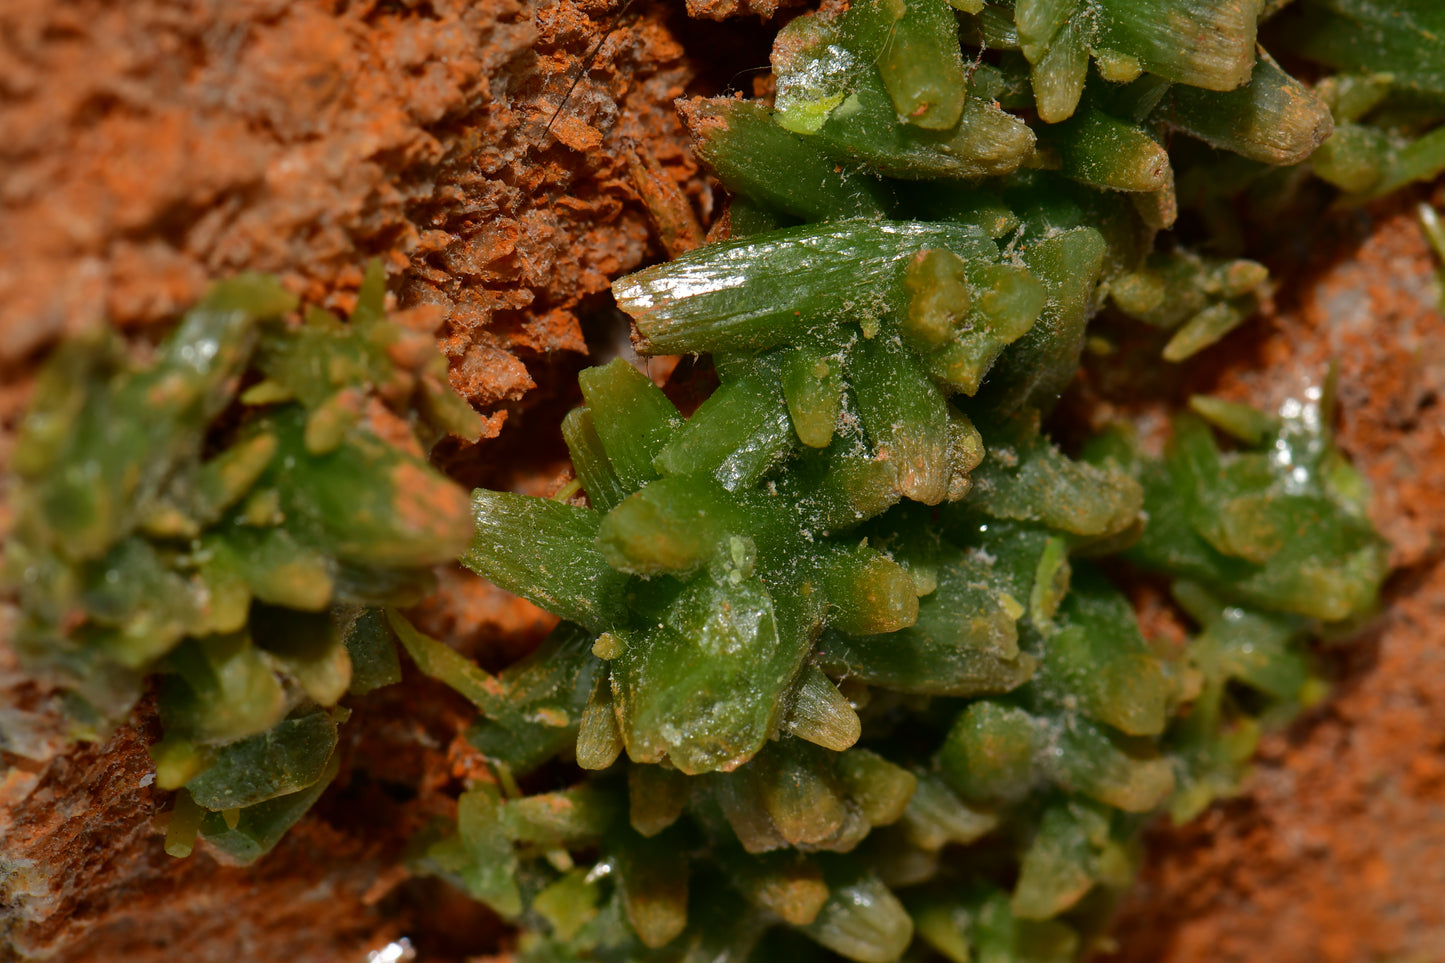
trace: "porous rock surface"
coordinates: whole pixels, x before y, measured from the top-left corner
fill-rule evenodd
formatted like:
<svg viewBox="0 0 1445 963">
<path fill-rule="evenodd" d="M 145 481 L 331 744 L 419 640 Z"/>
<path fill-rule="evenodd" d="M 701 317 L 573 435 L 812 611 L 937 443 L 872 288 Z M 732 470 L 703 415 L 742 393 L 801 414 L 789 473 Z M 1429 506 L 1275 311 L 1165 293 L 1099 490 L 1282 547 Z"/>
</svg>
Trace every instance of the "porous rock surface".
<svg viewBox="0 0 1445 963">
<path fill-rule="evenodd" d="M 558 351 L 584 351 L 577 305 L 649 254 L 647 216 L 629 176 L 626 154 L 635 143 L 700 201 L 709 202 L 671 107 L 693 76 L 659 6 L 615 16 L 620 2 L 489 0 L 226 0 L 135 0 L 12 0 L 0 7 L 0 369 L 11 377 L 64 331 L 103 319 L 127 329 L 173 318 L 217 278 L 248 270 L 272 272 L 310 303 L 346 308 L 367 256 L 384 256 L 403 305 L 433 304 L 456 386 L 490 416 L 491 434 L 534 381 L 528 366 Z"/>
</svg>

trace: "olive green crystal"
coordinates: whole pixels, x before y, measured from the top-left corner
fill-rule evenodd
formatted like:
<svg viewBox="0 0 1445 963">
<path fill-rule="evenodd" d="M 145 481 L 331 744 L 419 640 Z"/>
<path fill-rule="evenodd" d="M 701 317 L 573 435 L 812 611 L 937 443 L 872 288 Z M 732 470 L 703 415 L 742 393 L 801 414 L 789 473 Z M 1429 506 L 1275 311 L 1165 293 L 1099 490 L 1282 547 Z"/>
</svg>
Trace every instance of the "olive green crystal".
<svg viewBox="0 0 1445 963">
<path fill-rule="evenodd" d="M 296 301 L 272 279 L 253 275 L 218 284 L 147 362 L 132 361 L 110 334 L 99 333 L 62 345 L 41 375 L 36 401 L 22 424 L 15 457 L 17 526 L 5 552 L 5 576 L 21 603 L 16 649 L 35 676 L 65 692 L 77 735 L 100 738 L 141 698 L 147 676 L 155 673 L 165 737 L 153 748 L 160 788 L 183 789 L 167 838 L 168 851 L 186 853 L 197 830 L 228 857 L 247 862 L 269 849 L 314 801 L 335 773 L 339 699 L 400 679 L 393 643 L 361 606 L 416 602 L 430 589 L 432 566 L 452 559 L 466 545 L 472 525 L 465 492 L 426 463 L 417 433 L 432 440 L 450 431 L 475 438 L 478 418 L 446 385 L 446 364 L 428 337 L 384 318 L 384 275 L 372 267 L 347 324 L 319 310 L 291 320 Z M 367 420 L 395 418 L 409 437 L 405 448 L 383 439 Z"/>
<path fill-rule="evenodd" d="M 547 651 L 566 651 L 576 685 L 557 684 L 556 713 L 578 727 L 554 752 L 580 765 L 573 791 L 610 794 L 616 822 L 572 855 L 591 862 L 585 888 L 501 820 L 479 846 L 515 859 L 522 890 L 490 893 L 446 835 L 425 863 L 505 913 L 535 897 L 544 909 L 524 959 L 912 959 L 1070 961 L 1084 953 L 1133 873 L 1142 821 L 1163 809 L 1184 820 L 1237 787 L 1260 728 L 1318 697 L 1305 639 L 1370 612 L 1386 570 L 1384 545 L 1364 518 L 1364 484 L 1331 443 L 1329 381 L 1274 414 L 1203 396 L 1192 399 L 1161 459 L 1117 428 L 1066 454 L 1043 427 L 1081 363 L 1093 318 L 1157 334 L 1163 364 L 1178 364 L 1220 342 L 1270 294 L 1268 271 L 1255 261 L 1157 239 L 1181 217 L 1315 156 L 1322 177 L 1358 194 L 1427 174 L 1430 133 L 1411 141 L 1372 111 L 1413 80 L 1332 77 L 1310 88 L 1260 50 L 1258 0 L 935 2 L 869 0 L 794 18 L 776 41 L 774 103 L 696 100 L 682 110 L 701 155 L 733 194 L 730 236 L 614 284 L 646 353 L 711 353 L 720 387 L 685 421 L 641 374 L 618 359 L 582 375 L 585 402 L 563 425 L 586 507 L 478 491 L 478 531 L 465 564 L 582 626 L 558 630 Z M 1183 647 L 1147 641 L 1103 554 L 1166 579 L 1196 632 Z M 484 704 L 473 742 L 513 775 L 542 761 L 509 745 L 541 745 L 542 729 Z M 1354 0 L 1321 0 L 1322 24 L 1375 14 Z M 1230 186 L 1207 183 L 1209 151 L 1233 151 Z M 1280 35 L 1291 52 L 1326 49 L 1325 35 Z M 1378 162 L 1387 140 L 1399 153 L 1389 174 Z"/>
<path fill-rule="evenodd" d="M 1326 185 L 1352 204 L 1445 171 L 1445 8 L 1426 0 L 1003 0 L 860 0 L 798 15 L 778 32 L 771 103 L 699 98 L 681 106 L 699 155 L 732 196 L 720 238 L 613 284 L 644 354 L 710 354 L 719 387 L 688 417 L 642 372 L 618 358 L 581 373 L 582 404 L 561 425 L 582 497 L 565 502 L 480 489 L 467 498 L 421 457 L 431 440 L 475 428 L 427 338 L 386 320 L 374 271 L 348 324 L 317 311 L 283 321 L 295 305 L 274 283 L 250 277 L 219 286 L 145 366 L 99 334 L 56 351 L 15 454 L 22 522 L 5 559 L 25 612 L 19 649 L 38 672 L 72 692 L 77 724 L 98 733 L 129 709 L 156 672 L 166 736 L 154 749 L 161 786 L 179 789 L 164 846 L 185 856 L 199 834 L 231 860 L 251 860 L 271 847 L 335 776 L 342 699 L 399 679 L 397 648 L 478 708 L 468 737 L 489 765 L 416 841 L 413 868 L 446 877 L 520 928 L 520 961 L 921 960 L 1062 963 L 1088 954 L 1138 862 L 1140 829 L 1155 812 L 1185 821 L 1238 788 L 1260 731 L 1319 697 L 1307 640 L 1370 614 L 1387 571 L 1386 547 L 1367 521 L 1367 486 L 1332 442 L 1332 377 L 1272 413 L 1201 395 L 1175 417 L 1161 456 L 1121 425 L 1069 446 L 1050 436 L 1050 419 L 1087 355 L 1114 363 L 1093 322 L 1150 341 L 1163 367 L 1211 350 L 1271 295 L 1267 268 L 1245 255 L 1236 207 L 1293 203 Z M 494 676 L 415 627 L 400 610 L 422 598 L 432 565 L 453 559 L 565 620 L 535 652 Z M 1193 634 L 1179 645 L 1145 638 L 1119 580 L 1161 579 Z M 395 446 L 367 428 L 377 404 L 406 422 L 416 444 Z M 1267 51 L 1336 71 L 1308 85 Z"/>
</svg>

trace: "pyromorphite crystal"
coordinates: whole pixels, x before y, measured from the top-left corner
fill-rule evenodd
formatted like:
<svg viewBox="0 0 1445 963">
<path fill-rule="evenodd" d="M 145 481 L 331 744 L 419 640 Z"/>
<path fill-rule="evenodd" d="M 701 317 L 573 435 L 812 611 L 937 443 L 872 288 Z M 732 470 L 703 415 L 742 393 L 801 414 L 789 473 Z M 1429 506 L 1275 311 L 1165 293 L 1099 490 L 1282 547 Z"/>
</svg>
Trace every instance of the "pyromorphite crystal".
<svg viewBox="0 0 1445 963">
<path fill-rule="evenodd" d="M 605 945 L 670 946 L 703 924 L 676 899 L 682 888 L 728 886 L 750 905 L 849 960 L 895 959 L 916 925 L 930 943 L 994 939 L 984 930 L 949 923 L 947 907 L 978 883 L 938 862 L 938 851 L 1005 831 L 1016 840 L 1019 878 L 997 938 L 1071 955 L 1081 943 L 1067 925 L 1042 922 L 1079 904 L 1090 892 L 1114 893 L 1130 879 L 1133 816 L 1166 805 L 1186 816 L 1235 784 L 1253 722 L 1224 686 L 1234 679 L 1284 708 L 1303 696 L 1308 665 L 1295 648 L 1303 622 L 1239 604 L 1289 610 L 1299 579 L 1354 578 L 1326 603 L 1359 612 L 1383 575 L 1379 541 L 1359 526 L 1357 492 L 1309 403 L 1272 418 L 1199 402 L 1255 441 L 1292 455 L 1273 470 L 1241 453 L 1225 466 L 1193 422 L 1180 426 L 1192 488 L 1166 481 L 1173 461 L 1149 462 L 1122 441 L 1106 439 L 1075 462 L 1050 445 L 1032 413 L 984 423 L 982 461 L 968 460 L 972 490 L 931 510 L 929 489 L 899 488 L 900 465 L 849 482 L 878 490 L 873 509 L 821 530 L 804 488 L 787 480 L 822 454 L 796 440 L 775 453 L 758 479 L 729 491 L 718 486 L 704 428 L 720 437 L 751 437 L 735 423 L 699 413 L 655 445 L 668 472 L 615 504 L 593 536 L 610 571 L 627 576 L 606 629 L 592 646 L 547 656 L 564 697 L 551 712 L 579 722 L 575 757 L 599 775 L 580 785 L 615 797 L 644 836 L 690 846 L 691 861 L 613 830 L 594 839 L 627 874 L 610 891 L 630 930 Z M 1129 554 L 1172 575 L 1214 581 L 1179 583 L 1204 632 L 1183 652 L 1157 653 L 1142 639 L 1124 596 L 1071 549 L 1107 545 L 1148 520 Z M 887 378 L 902 347 L 858 332 L 839 369 L 844 412 L 859 412 L 854 444 L 872 451 L 869 463 L 890 467 L 900 431 L 918 423 L 918 395 L 939 391 L 919 382 L 903 405 L 865 384 Z M 507 771 L 527 772 L 545 759 L 515 745 L 566 750 L 568 737 L 521 695 L 502 686 L 473 742 Z M 772 354 L 724 365 L 721 398 L 750 398 L 738 418 L 771 423 L 760 398 L 785 413 L 787 400 L 746 379 L 779 370 Z M 1267 539 L 1302 497 L 1330 503 L 1314 556 L 1308 560 Z M 486 845 L 525 858 L 534 830 L 502 821 Z M 931 887 L 912 920 L 883 886 L 886 879 Z M 486 867 L 437 852 L 429 865 L 465 881 Z M 1155 553 L 1156 521 L 1167 537 L 1205 560 Z M 1234 485 L 1252 486 L 1249 507 L 1209 515 L 1199 505 L 1239 506 Z M 587 454 L 593 477 L 612 480 L 604 446 Z M 1206 560 L 1225 555 L 1211 541 L 1229 540 L 1238 561 L 1211 570 Z M 1296 491 L 1271 490 L 1270 473 L 1297 471 Z M 503 583 L 540 599 L 533 575 Z M 626 417 L 587 407 L 588 420 Z M 649 416 L 658 425 L 677 424 L 663 411 Z M 1202 714 L 1171 718 L 1187 702 Z M 932 707 L 908 694 L 946 697 Z M 895 823 L 889 843 L 870 841 Z M 1191 525 L 1195 547 L 1175 529 Z"/>
<path fill-rule="evenodd" d="M 620 280 L 615 289 L 620 307 L 635 317 L 646 348 L 659 353 L 687 351 L 743 351 L 763 349 L 799 339 L 812 330 L 850 320 L 890 318 L 900 300 L 898 270 L 923 248 L 943 248 L 968 257 L 998 259 L 997 246 L 974 227 L 858 219 L 796 228 L 707 246 L 691 254 Z"/>
<path fill-rule="evenodd" d="M 549 664 L 576 682 L 554 712 L 580 721 L 575 752 L 605 792 L 623 752 L 631 825 L 678 840 L 697 832 L 716 861 L 668 871 L 701 886 L 721 882 L 829 949 L 853 959 L 892 959 L 908 934 L 888 899 L 855 917 L 817 906 L 808 874 L 775 879 L 747 859 L 782 851 L 858 853 L 874 831 L 900 819 L 905 849 L 887 860 L 925 859 L 920 882 L 939 877 L 926 855 L 998 831 L 1004 812 L 1019 826 L 1021 877 L 1011 905 L 1016 916 L 1041 920 L 1069 908 L 1095 888 L 1116 888 L 1129 878 L 1127 814 L 1153 811 L 1179 787 L 1188 813 L 1231 784 L 1241 756 L 1195 718 L 1171 728 L 1169 715 L 1182 701 L 1210 699 L 1207 717 L 1223 726 L 1240 709 L 1219 703 L 1223 679 L 1238 679 L 1286 705 L 1300 695 L 1304 677 L 1289 634 L 1268 635 L 1269 615 L 1214 622 L 1189 653 L 1161 656 L 1146 645 L 1121 594 L 1068 548 L 1100 544 L 1179 513 L 1156 499 L 1151 466 L 1128 447 L 1103 445 L 1082 462 L 1066 458 L 1042 436 L 1034 413 L 983 422 L 982 456 L 959 462 L 931 412 L 957 404 L 923 378 L 890 391 L 916 356 L 883 333 L 837 328 L 810 355 L 793 347 L 724 365 L 719 400 L 682 424 L 664 408 L 650 409 L 654 474 L 632 495 L 608 494 L 608 513 L 535 501 L 538 511 L 517 515 L 545 545 L 567 516 L 594 517 L 575 547 L 538 571 L 590 556 L 619 578 L 605 631 L 590 649 Z M 768 380 L 824 357 L 840 383 L 842 428 L 850 414 L 858 423 L 820 452 L 795 434 L 730 489 L 718 485 L 718 467 L 764 425 L 794 425 L 788 401 Z M 1280 419 L 1255 418 L 1300 450 L 1293 462 L 1313 480 L 1279 505 L 1331 484 L 1332 513 L 1347 530 L 1358 516 L 1339 462 L 1319 433 L 1320 416 L 1303 406 Z M 619 911 L 643 946 L 672 945 L 689 925 L 678 904 L 624 879 L 615 889 Z M 563 752 L 567 737 L 544 739 L 551 721 L 479 702 L 504 728 L 482 725 L 473 741 L 497 762 L 526 772 L 546 757 L 517 753 L 493 734 Z M 1345 544 L 1307 563 L 1285 555 L 1268 584 L 1290 585 L 1330 569 L 1333 551 L 1358 579 L 1348 591 L 1372 592 L 1382 575 L 1376 540 Z M 578 437 L 591 475 L 616 492 L 606 441 L 631 414 L 589 407 L 571 421 L 600 426 Z M 799 483 L 818 461 L 876 466 L 840 476 L 858 510 L 819 515 L 815 484 Z M 1254 489 L 1260 521 L 1239 507 L 1218 523 L 1200 515 L 1198 540 L 1260 538 L 1272 516 L 1268 490 Z M 469 562 L 488 565 L 509 587 L 544 601 L 535 574 L 496 565 L 524 535 L 516 526 Z M 916 717 L 917 732 L 891 724 L 907 692 L 966 698 L 956 707 Z M 969 482 L 947 499 L 924 477 L 942 463 Z M 912 758 L 918 740 L 935 748 L 916 773 L 895 769 L 877 750 Z M 652 791 L 640 773 L 661 763 L 672 773 Z M 603 843 L 640 873 L 635 845 Z M 1263 577 L 1228 566 L 1238 593 Z M 1077 939 L 1061 926 L 1046 941 L 1072 952 Z M 639 466 L 637 434 L 612 443 Z M 1166 571 L 1196 577 L 1204 573 L 1165 558 Z M 466 878 L 467 867 L 437 859 L 434 868 Z M 938 447 L 916 458 L 906 453 L 927 437 Z M 501 827 L 516 853 L 527 834 Z M 847 749 L 873 726 L 867 753 Z M 938 501 L 934 516 L 906 503 Z M 849 685 L 855 709 L 829 676 Z"/>
<path fill-rule="evenodd" d="M 187 853 L 197 832 L 236 860 L 263 853 L 336 774 L 337 699 L 397 677 L 393 632 L 418 668 L 460 691 L 481 713 L 467 737 L 489 762 L 460 793 L 455 820 L 431 827 L 416 847 L 415 867 L 446 876 L 525 930 L 519 960 L 926 959 L 1061 963 L 1084 954 L 1131 875 L 1140 825 L 1157 810 L 1188 818 L 1237 786 L 1259 730 L 1316 696 L 1306 638 L 1369 613 L 1386 570 L 1384 545 L 1367 522 L 1364 483 L 1330 442 L 1331 384 L 1271 413 L 1196 395 L 1155 458 L 1123 428 L 1061 444 L 1046 426 L 1089 349 L 1092 380 L 1114 376 L 1115 342 L 1088 329 L 1099 315 L 1173 364 L 1210 349 L 1268 296 L 1266 268 L 1243 256 L 1233 210 L 1302 199 L 1310 152 L 1322 178 L 1362 199 L 1445 169 L 1439 15 L 1422 3 L 1300 0 L 1261 34 L 1262 0 L 857 0 L 793 18 L 774 46 L 775 103 L 703 100 L 683 109 L 704 160 L 735 195 L 719 240 L 614 283 L 644 353 L 711 353 L 720 386 L 690 417 L 622 359 L 582 372 L 582 402 L 561 427 L 585 502 L 477 490 L 468 506 L 449 481 L 367 429 L 373 394 L 431 437 L 468 430 L 469 411 L 445 389 L 445 362 L 383 318 L 375 273 L 348 325 L 315 311 L 298 325 L 276 321 L 292 304 L 275 286 L 248 280 L 217 290 L 148 367 L 134 367 L 105 339 L 61 349 L 15 455 L 24 519 L 6 558 L 25 605 L 22 651 L 73 688 L 97 723 L 126 711 L 148 671 L 159 670 L 167 738 L 155 751 L 163 786 L 183 786 L 166 847 Z M 493 676 L 411 625 L 396 608 L 418 598 L 428 565 L 459 555 L 465 565 L 567 620 L 529 657 Z M 1115 578 L 1163 578 L 1195 634 L 1179 645 L 1146 641 Z M 1348 72 L 1307 87 L 1261 50 L 1258 41 Z"/>
<path fill-rule="evenodd" d="M 1263 719 L 1284 717 L 1317 689 L 1302 642 L 1312 627 L 1367 613 L 1385 573 L 1383 545 L 1364 520 L 1362 483 L 1329 442 L 1329 386 L 1275 414 L 1195 396 L 1160 460 L 1144 455 L 1123 430 L 1064 450 L 1043 427 L 1085 354 L 1112 350 L 1087 327 L 1098 314 L 1156 337 L 1160 363 L 1180 363 L 1226 336 L 1268 294 L 1266 269 L 1245 257 L 1196 254 L 1183 238 L 1155 243 L 1184 209 L 1212 224 L 1233 200 L 1180 132 L 1237 155 L 1228 191 L 1271 180 L 1268 166 L 1299 163 L 1340 120 L 1345 135 L 1320 173 L 1361 192 L 1430 170 L 1433 134 L 1377 128 L 1397 80 L 1334 78 L 1317 94 L 1256 49 L 1260 2 L 1019 0 L 1015 5 L 868 0 L 794 18 L 775 46 L 776 104 L 705 100 L 683 110 L 704 159 L 733 192 L 732 236 L 615 282 L 645 352 L 711 353 L 721 385 L 685 422 L 649 382 L 619 360 L 582 375 L 585 402 L 563 425 L 588 508 L 477 492 L 480 531 L 466 564 L 582 625 L 555 710 L 578 722 L 574 744 L 517 706 L 486 706 L 472 741 L 505 772 L 528 772 L 545 759 L 508 746 L 553 746 L 588 770 L 574 788 L 611 796 L 629 817 L 569 858 L 594 860 L 583 925 L 553 904 L 576 885 L 556 853 L 540 860 L 527 835 L 499 822 L 485 845 L 536 878 L 543 918 L 526 958 L 924 959 L 926 946 L 950 959 L 1060 963 L 1078 958 L 1130 876 L 1142 817 L 1164 808 L 1184 819 L 1235 788 Z M 1130 570 L 1088 556 L 1116 555 L 1167 580 L 1198 632 L 1183 646 L 1155 647 L 1112 578 Z M 1300 1 L 1297 7 L 1370 19 L 1355 0 Z M 465 882 L 487 869 L 449 856 L 430 866 Z M 1302 50 L 1335 42 L 1320 32 Z M 1445 120 L 1439 98 L 1424 115 Z"/>
<path fill-rule="evenodd" d="M 431 566 L 450 560 L 467 544 L 472 523 L 466 493 L 419 458 L 415 436 L 403 449 L 371 429 L 368 403 L 433 439 L 449 431 L 475 438 L 478 417 L 445 386 L 445 362 L 427 340 L 383 317 L 384 276 L 373 266 L 348 324 L 313 310 L 299 324 L 285 318 L 296 303 L 272 278 L 243 277 L 216 286 L 147 364 L 133 363 L 106 336 L 64 345 L 41 376 L 41 390 L 21 429 L 16 461 L 18 524 L 6 548 L 5 573 L 22 606 L 16 646 L 31 671 L 73 693 L 70 706 L 81 729 L 99 737 L 131 707 L 147 674 L 157 672 L 165 740 L 156 749 L 159 785 L 188 787 L 187 803 L 228 817 L 205 816 L 200 833 L 233 859 L 253 859 L 277 841 L 334 775 L 339 711 L 325 712 L 350 690 L 363 691 L 399 678 L 391 641 L 357 611 L 360 605 L 415 602 L 428 588 Z"/>
</svg>

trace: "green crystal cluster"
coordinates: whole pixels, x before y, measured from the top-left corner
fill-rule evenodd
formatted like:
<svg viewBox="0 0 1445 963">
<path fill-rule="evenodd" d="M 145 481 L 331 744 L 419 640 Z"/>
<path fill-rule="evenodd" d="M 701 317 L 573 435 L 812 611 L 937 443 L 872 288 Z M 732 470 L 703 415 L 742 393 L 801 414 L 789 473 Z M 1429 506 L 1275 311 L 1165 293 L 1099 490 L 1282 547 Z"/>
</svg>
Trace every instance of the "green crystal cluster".
<svg viewBox="0 0 1445 963">
<path fill-rule="evenodd" d="M 1382 197 L 1411 182 L 1430 179 L 1445 171 L 1445 66 L 1445 12 L 1431 0 L 1302 0 L 1281 15 L 1275 27 L 1293 53 L 1337 70 L 1314 88 L 1330 109 L 1336 126 L 1333 134 L 1310 159 L 1313 173 L 1359 201 Z"/>
<path fill-rule="evenodd" d="M 450 389 L 431 336 L 384 318 L 382 271 L 372 267 L 348 322 L 297 305 L 273 280 L 248 276 L 221 285 L 144 359 L 101 330 L 62 346 L 43 374 L 15 451 L 15 523 L 3 572 L 21 613 L 15 647 L 36 676 L 65 691 L 78 735 L 100 736 L 154 687 L 166 736 L 154 749 L 159 786 L 178 790 L 166 848 L 184 856 L 198 834 L 235 861 L 264 854 L 335 776 L 344 698 L 400 679 L 396 646 L 479 708 L 469 737 L 491 767 L 415 845 L 415 865 L 453 880 L 519 927 L 518 959 L 544 961 L 920 960 L 1062 963 L 1087 952 L 1133 872 L 1141 826 L 1161 810 L 1183 821 L 1237 787 L 1261 729 L 1320 697 L 1307 643 L 1370 614 L 1386 571 L 1386 548 L 1367 522 L 1365 485 L 1331 443 L 1332 379 L 1273 414 L 1199 395 L 1176 418 L 1162 456 L 1119 427 L 1066 454 L 1042 428 L 1085 356 L 1090 321 L 1155 333 L 1165 366 L 1203 351 L 1247 318 L 1268 290 L 1267 269 L 1249 258 L 1240 208 L 1271 210 L 1324 182 L 1345 204 L 1371 199 L 1445 170 L 1445 9 L 1431 0 L 855 0 L 796 17 L 777 35 L 772 102 L 701 98 L 682 105 L 699 154 L 731 194 L 722 239 L 614 284 L 645 354 L 710 353 L 720 386 L 687 418 L 653 382 L 620 359 L 581 374 L 583 403 L 561 426 L 584 501 L 462 490 L 426 464 L 425 449 L 445 432 L 475 438 L 478 418 Z M 429 592 L 432 567 L 454 559 L 566 620 L 535 653 L 494 677 L 399 613 Z M 1145 638 L 1123 590 L 1144 578 L 1165 587 L 1194 632 L 1183 644 Z M 1263 50 L 1310 72 L 1296 80 Z"/>
<path fill-rule="evenodd" d="M 1203 351 L 1252 314 L 1268 278 L 1260 263 L 1220 254 L 1239 244 L 1158 243 L 1183 212 L 1207 226 L 1225 224 L 1219 205 L 1294 178 L 1340 123 L 1365 130 L 1378 179 L 1322 177 L 1360 199 L 1434 173 L 1430 131 L 1445 106 L 1428 69 L 1392 71 L 1411 42 L 1438 56 L 1443 13 L 1348 0 L 1297 3 L 1312 32 L 1278 30 L 1288 51 L 1342 71 L 1309 87 L 1260 49 L 1258 0 L 864 0 L 795 18 L 777 36 L 774 103 L 699 99 L 682 107 L 701 156 L 731 193 L 727 238 L 613 284 L 644 354 L 711 353 L 720 387 L 687 419 L 651 381 L 620 360 L 582 373 L 583 405 L 562 426 L 586 505 L 479 490 L 472 497 L 477 527 L 463 564 L 567 619 L 536 655 L 492 678 L 393 616 L 392 624 L 422 666 L 469 695 L 483 714 L 469 736 L 495 769 L 461 796 L 457 821 L 420 841 L 420 861 L 520 925 L 524 961 L 780 959 L 1066 961 L 1086 952 L 1133 873 L 1140 827 L 1161 809 L 1184 821 L 1237 787 L 1260 731 L 1320 697 L 1307 640 L 1370 614 L 1387 569 L 1385 546 L 1366 520 L 1364 482 L 1330 443 L 1331 378 L 1274 414 L 1200 395 L 1177 418 L 1162 458 L 1119 428 L 1068 456 L 1040 428 L 1079 366 L 1094 316 L 1160 329 L 1164 364 Z M 1145 639 L 1116 576 L 1162 580 L 1195 633 L 1182 645 Z"/>
<path fill-rule="evenodd" d="M 931 436 L 951 477 L 934 488 L 936 507 L 900 498 L 900 478 L 915 469 L 861 431 L 848 448 L 806 450 L 798 432 L 751 485 L 722 486 L 733 455 L 766 448 L 729 445 L 675 475 L 662 470 L 737 389 L 766 398 L 772 352 L 725 369 L 722 388 L 686 423 L 647 380 L 620 361 L 584 374 L 589 405 L 569 418 L 569 439 L 583 483 L 612 493 L 600 508 L 479 490 L 473 497 L 479 527 L 464 561 L 510 588 L 572 618 L 533 657 L 493 678 L 436 659 L 447 647 L 393 620 L 420 664 L 470 695 L 484 714 L 470 736 L 501 775 L 464 793 L 456 832 L 430 844 L 424 861 L 499 911 L 536 927 L 524 941 L 526 959 L 775 959 L 780 952 L 868 961 L 898 960 L 916 938 L 949 959 L 1070 960 L 1132 874 L 1136 837 L 1144 816 L 1164 806 L 1184 820 L 1236 786 L 1263 721 L 1287 714 L 1316 696 L 1303 641 L 1314 627 L 1367 612 L 1386 569 L 1383 546 L 1363 516 L 1363 485 L 1330 444 L 1318 402 L 1282 418 L 1202 397 L 1194 405 L 1236 441 L 1223 453 L 1203 417 L 1182 415 L 1166 457 L 1151 460 L 1123 432 L 1099 439 L 1080 461 L 1065 457 L 1041 435 L 1032 410 L 988 423 L 961 445 L 956 407 Z M 1147 643 L 1128 602 L 1089 558 L 1123 549 L 1125 558 L 1170 578 L 1176 600 L 1201 629 L 1185 648 Z M 878 373 L 879 332 L 838 368 L 845 395 L 838 422 L 864 407 L 857 384 Z M 515 782 L 560 754 L 597 774 L 563 790 L 523 794 Z M 738 433 L 790 424 L 784 387 L 774 387 L 772 418 L 715 420 Z M 652 453 L 650 477 L 624 485 L 627 447 Z M 620 385 L 633 402 L 603 409 L 596 399 Z"/>
<path fill-rule="evenodd" d="M 413 604 L 432 590 L 432 568 L 462 550 L 472 530 L 465 492 L 426 463 L 422 447 L 448 431 L 476 437 L 478 416 L 447 386 L 445 362 L 428 332 L 412 331 L 383 317 L 384 273 L 374 263 L 347 324 L 316 308 L 294 323 L 295 299 L 269 277 L 241 277 L 216 286 L 148 360 L 131 357 L 108 328 L 63 344 L 43 371 L 13 454 L 15 528 L 5 550 L 3 574 L 22 611 L 14 646 L 33 675 L 63 691 L 78 736 L 99 738 L 131 710 L 154 675 L 165 737 L 153 750 L 160 788 L 181 789 L 168 836 L 167 849 L 184 856 L 198 829 L 221 851 L 245 861 L 269 849 L 319 795 L 334 773 L 340 698 L 400 679 L 398 660 L 378 616 L 362 605 Z M 373 428 L 390 424 L 386 439 Z"/>
</svg>

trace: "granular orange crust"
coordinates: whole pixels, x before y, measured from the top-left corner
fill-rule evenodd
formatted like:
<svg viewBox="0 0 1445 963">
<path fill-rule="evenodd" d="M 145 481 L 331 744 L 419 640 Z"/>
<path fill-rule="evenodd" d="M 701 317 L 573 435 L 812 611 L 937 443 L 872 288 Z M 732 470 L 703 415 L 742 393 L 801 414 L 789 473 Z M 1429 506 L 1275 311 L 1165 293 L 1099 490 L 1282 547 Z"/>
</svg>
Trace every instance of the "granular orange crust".
<svg viewBox="0 0 1445 963">
<path fill-rule="evenodd" d="M 518 0 L 443 0 L 419 5 L 256 0 L 213 7 L 142 0 L 117 6 L 93 0 L 16 0 L 0 8 L 0 288 L 0 382 L 20 382 L 37 353 L 68 330 L 103 319 L 129 330 L 174 318 L 216 278 L 247 270 L 274 272 L 307 302 L 349 309 L 366 256 L 383 255 L 402 305 L 439 304 L 445 313 L 440 342 L 452 361 L 452 383 L 485 411 L 491 435 L 535 382 L 529 368 L 556 352 L 585 352 L 578 311 L 586 299 L 657 251 L 619 145 L 642 142 L 686 197 L 706 208 L 711 200 L 670 106 L 694 76 L 659 7 L 615 15 L 621 2 L 559 2 L 536 10 Z M 0 394 L 0 427 L 13 423 L 20 398 Z"/>
</svg>

